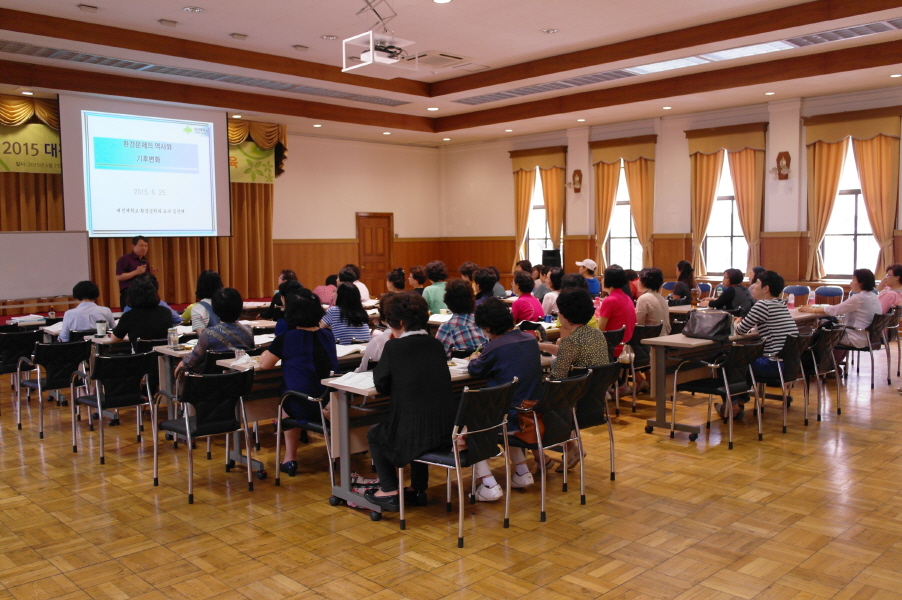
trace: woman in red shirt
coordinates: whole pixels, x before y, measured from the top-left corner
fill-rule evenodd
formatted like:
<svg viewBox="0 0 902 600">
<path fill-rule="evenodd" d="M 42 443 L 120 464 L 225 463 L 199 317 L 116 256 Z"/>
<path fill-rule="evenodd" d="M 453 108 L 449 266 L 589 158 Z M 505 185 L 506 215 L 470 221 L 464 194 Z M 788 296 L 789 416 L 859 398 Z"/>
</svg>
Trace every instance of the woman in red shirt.
<svg viewBox="0 0 902 600">
<path fill-rule="evenodd" d="M 515 323 L 523 321 L 542 321 L 544 317 L 544 311 L 540 302 L 532 294 L 535 284 L 529 272 L 519 271 L 514 275 L 513 290 L 518 297 L 511 307 Z"/>
<path fill-rule="evenodd" d="M 625 331 L 622 343 L 627 343 L 631 339 L 636 323 L 636 315 L 634 303 L 631 298 L 624 293 L 622 288 L 628 284 L 627 276 L 622 268 L 610 267 L 604 271 L 602 288 L 609 294 L 602 302 L 596 313 L 599 329 L 603 331 L 617 330 L 625 326 Z M 615 358 L 619 357 L 623 346 L 618 346 L 612 350 Z"/>
</svg>

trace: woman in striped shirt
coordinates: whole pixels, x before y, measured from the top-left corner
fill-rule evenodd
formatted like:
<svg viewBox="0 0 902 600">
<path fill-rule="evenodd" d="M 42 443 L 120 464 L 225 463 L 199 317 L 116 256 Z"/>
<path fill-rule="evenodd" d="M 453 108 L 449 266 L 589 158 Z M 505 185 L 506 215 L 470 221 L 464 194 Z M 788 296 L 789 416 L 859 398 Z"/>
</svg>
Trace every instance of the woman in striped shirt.
<svg viewBox="0 0 902 600">
<path fill-rule="evenodd" d="M 368 323 L 368 316 L 362 305 L 360 292 L 353 283 L 343 282 L 338 286 L 335 305 L 328 308 L 322 322 L 323 326 L 331 329 L 338 344 L 345 345 L 353 344 L 354 340 L 364 342 L 370 340 L 370 331 Z"/>
</svg>

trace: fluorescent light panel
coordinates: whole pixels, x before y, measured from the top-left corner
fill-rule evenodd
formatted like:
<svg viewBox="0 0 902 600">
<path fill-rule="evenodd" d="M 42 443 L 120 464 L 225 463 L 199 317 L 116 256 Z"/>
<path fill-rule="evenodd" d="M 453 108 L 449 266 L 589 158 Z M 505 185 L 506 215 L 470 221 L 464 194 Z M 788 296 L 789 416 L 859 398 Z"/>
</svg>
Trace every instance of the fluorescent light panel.
<svg viewBox="0 0 902 600">
<path fill-rule="evenodd" d="M 759 55 L 774 52 L 793 49 L 797 47 L 783 41 L 772 42 L 741 47 L 720 51 L 713 52 L 699 55 L 703 58 L 713 62 Z"/>
</svg>

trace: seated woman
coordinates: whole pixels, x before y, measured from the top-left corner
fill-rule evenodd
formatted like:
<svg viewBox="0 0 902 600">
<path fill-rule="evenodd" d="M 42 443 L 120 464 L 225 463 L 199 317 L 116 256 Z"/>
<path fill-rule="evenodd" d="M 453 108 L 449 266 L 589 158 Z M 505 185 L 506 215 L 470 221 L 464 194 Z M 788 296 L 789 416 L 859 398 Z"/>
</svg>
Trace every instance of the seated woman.
<svg viewBox="0 0 902 600">
<path fill-rule="evenodd" d="M 511 308 L 513 316 L 515 322 L 528 321 L 542 321 L 544 317 L 544 313 L 541 303 L 532 294 L 535 285 L 530 273 L 525 271 L 518 271 L 514 276 L 512 287 L 514 293 L 517 297 Z"/>
<path fill-rule="evenodd" d="M 312 292 L 319 298 L 321 303 L 331 307 L 335 302 L 335 295 L 337 290 L 338 276 L 337 274 L 335 275 L 329 275 L 326 279 L 324 285 L 318 286 Z"/>
<path fill-rule="evenodd" d="M 224 288 L 214 293 L 212 299 L 212 310 L 220 318 L 220 323 L 214 326 L 206 328 L 200 331 L 197 344 L 193 350 L 183 358 L 175 371 L 186 370 L 201 370 L 208 350 L 219 351 L 252 350 L 255 346 L 253 336 L 250 328 L 237 322 L 243 309 L 243 301 L 240 293 L 235 288 Z"/>
<path fill-rule="evenodd" d="M 284 316 L 288 304 L 291 300 L 295 299 L 303 287 L 297 280 L 289 280 L 280 284 L 278 294 L 279 300 L 278 311 L 273 318 L 276 318 L 275 335 L 279 335 L 288 330 L 288 326 Z"/>
<path fill-rule="evenodd" d="M 556 301 L 561 291 L 562 281 L 564 274 L 563 269 L 556 267 L 552 267 L 546 275 L 546 279 L 549 289 L 542 301 L 542 308 L 545 315 L 556 315 L 558 311 Z"/>
<path fill-rule="evenodd" d="M 412 291 L 422 296 L 424 293 L 424 286 L 428 278 L 427 276 L 425 267 L 418 265 L 414 265 L 411 269 L 408 281 L 411 285 Z"/>
<path fill-rule="evenodd" d="M 219 324 L 219 319 L 212 310 L 211 301 L 212 295 L 217 291 L 223 288 L 222 280 L 217 272 L 210 270 L 205 270 L 199 274 L 195 295 L 200 300 L 192 307 L 191 318 L 191 326 L 194 331 L 198 331 L 207 327 Z"/>
<path fill-rule="evenodd" d="M 902 264 L 891 264 L 886 269 L 884 278 L 880 283 L 879 298 L 881 303 L 882 313 L 888 313 L 892 307 L 902 304 Z"/>
<path fill-rule="evenodd" d="M 424 289 L 423 296 L 427 301 L 431 314 L 439 314 L 441 310 L 447 308 L 443 301 L 448 271 L 446 265 L 441 261 L 432 261 L 426 265 L 426 274 L 433 284 Z"/>
<path fill-rule="evenodd" d="M 485 268 L 479 268 L 473 274 L 473 289 L 475 294 L 475 305 L 478 306 L 489 297 L 496 297 L 494 293 L 494 288 L 497 283 L 497 278 L 495 274 L 491 269 Z"/>
<path fill-rule="evenodd" d="M 541 358 L 538 342 L 532 334 L 514 328 L 514 320 L 506 304 L 498 298 L 490 298 L 477 307 L 475 315 L 476 324 L 482 328 L 489 340 L 482 352 L 471 359 L 467 367 L 470 376 L 486 378 L 489 387 L 510 383 L 514 377 L 518 378 L 508 422 L 508 432 L 518 431 L 518 415 L 515 409 L 525 400 L 538 400 L 541 394 L 542 373 Z M 476 498 L 481 501 L 495 501 L 503 497 L 503 491 L 493 476 L 487 462 L 483 461 L 474 465 L 476 476 L 482 480 L 476 492 Z M 510 447 L 510 459 L 515 469 L 511 481 L 512 487 L 522 488 L 534 483 L 533 477 L 527 467 L 525 454 L 521 448 Z"/>
<path fill-rule="evenodd" d="M 282 284 L 288 281 L 298 281 L 296 273 L 292 270 L 286 269 L 280 272 L 277 281 L 277 289 L 274 293 L 269 307 L 260 313 L 260 319 L 274 320 L 280 317 L 284 304 L 280 297 L 280 291 Z"/>
<path fill-rule="evenodd" d="M 623 269 L 610 267 L 604 270 L 602 288 L 609 294 L 604 299 L 596 312 L 598 326 L 601 331 L 617 330 L 625 326 L 625 330 L 622 342 L 627 344 L 630 340 L 637 321 L 635 307 L 632 300 L 624 293 L 622 288 L 629 283 Z M 622 350 L 621 345 L 613 349 L 614 358 L 619 357 Z"/>
<path fill-rule="evenodd" d="M 435 337 L 442 343 L 449 359 L 452 355 L 452 350 L 466 350 L 470 352 L 474 351 L 487 341 L 476 324 L 473 313 L 475 306 L 474 297 L 470 285 L 462 279 L 455 279 L 447 284 L 444 296 L 444 302 L 453 314 L 449 320 L 439 326 Z"/>
<path fill-rule="evenodd" d="M 156 289 L 150 280 L 144 277 L 134 279 L 127 291 L 128 304 L 132 309 L 122 315 L 112 332 L 111 338 L 115 342 L 123 341 L 127 336 L 133 345 L 139 339 L 149 340 L 154 339 L 165 339 L 169 329 L 172 325 L 171 312 L 167 307 L 160 306 Z"/>
<path fill-rule="evenodd" d="M 671 327 L 667 300 L 660 293 L 660 289 L 663 284 L 663 274 L 661 270 L 655 267 L 642 269 L 639 274 L 639 284 L 638 288 L 640 293 L 635 306 L 637 324 L 645 326 L 663 323 L 661 335 L 669 335 Z"/>
<path fill-rule="evenodd" d="M 305 288 L 298 294 L 298 298 L 290 303 L 286 312 L 286 320 L 290 330 L 278 336 L 261 356 L 259 362 L 261 369 L 273 369 L 281 359 L 284 382 L 282 390 L 292 390 L 318 397 L 326 390 L 320 382 L 338 369 L 335 340 L 331 330 L 319 327 L 324 313 L 319 298 Z M 318 421 L 320 417 L 317 404 L 307 400 L 292 399 L 285 402 L 283 415 L 302 421 Z M 294 430 L 284 431 L 285 451 L 279 470 L 293 477 L 297 471 L 296 453 L 299 441 L 299 432 Z"/>
<path fill-rule="evenodd" d="M 670 295 L 673 300 L 684 301 L 687 305 L 691 298 L 691 290 L 697 287 L 694 275 L 694 270 L 689 262 L 685 260 L 682 260 L 677 263 L 677 281 L 675 286 Z"/>
<path fill-rule="evenodd" d="M 347 264 L 338 272 L 338 281 L 342 283 L 346 282 L 351 283 L 357 287 L 362 300 L 368 300 L 370 296 L 370 293 L 367 287 L 360 279 L 361 274 L 358 266 L 353 264 Z"/>
<path fill-rule="evenodd" d="M 745 276 L 741 270 L 731 268 L 724 271 L 723 286 L 723 291 L 719 297 L 711 300 L 700 303 L 700 305 L 715 309 L 732 310 L 739 310 L 738 316 L 743 317 L 747 314 L 754 302 L 748 289 L 741 284 Z"/>
<path fill-rule="evenodd" d="M 391 271 L 387 275 L 387 291 L 393 293 L 403 292 L 405 289 L 405 273 L 403 269 L 399 267 Z"/>
<path fill-rule="evenodd" d="M 371 369 L 370 362 L 379 362 L 386 342 L 391 339 L 395 339 L 390 328 L 383 330 L 377 329 L 373 331 L 371 341 L 368 343 L 360 364 L 354 372 L 363 372 Z M 389 292 L 383 295 L 378 304 L 379 316 L 381 322 L 387 322 L 387 317 L 389 310 L 390 303 L 401 294 Z"/>
<path fill-rule="evenodd" d="M 329 307 L 324 316 L 322 322 L 323 326 L 331 329 L 338 344 L 346 345 L 353 344 L 354 340 L 363 341 L 369 341 L 371 336 L 368 324 L 368 316 L 362 305 L 359 291 L 357 287 L 351 283 L 343 282 L 338 288 L 335 306 Z"/>
<path fill-rule="evenodd" d="M 375 387 L 379 393 L 390 395 L 388 422 L 378 424 L 372 427 L 367 435 L 373 463 L 379 476 L 380 490 L 366 492 L 365 498 L 390 512 L 399 510 L 399 490 L 398 469 L 410 464 L 412 489 L 419 495 L 428 488 L 428 468 L 425 464 L 411 462 L 426 452 L 450 447 L 450 437 L 459 403 L 451 394 L 451 380 L 444 349 L 440 342 L 427 334 L 428 305 L 422 296 L 410 293 L 398 295 L 390 304 L 388 319 L 394 339 L 385 344 L 382 356 L 374 372 Z"/>
</svg>

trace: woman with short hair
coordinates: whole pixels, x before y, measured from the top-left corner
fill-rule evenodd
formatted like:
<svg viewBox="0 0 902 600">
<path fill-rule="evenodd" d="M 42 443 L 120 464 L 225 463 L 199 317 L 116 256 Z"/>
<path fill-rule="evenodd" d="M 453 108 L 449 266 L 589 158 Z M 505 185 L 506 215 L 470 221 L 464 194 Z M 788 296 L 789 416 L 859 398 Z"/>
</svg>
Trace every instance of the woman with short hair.
<svg viewBox="0 0 902 600">
<path fill-rule="evenodd" d="M 420 265 L 416 265 L 411 267 L 408 281 L 411 285 L 412 291 L 422 296 L 424 293 L 424 286 L 428 278 L 424 267 Z"/>
<path fill-rule="evenodd" d="M 211 270 L 203 270 L 198 278 L 195 295 L 200 300 L 192 307 L 191 318 L 191 326 L 194 331 L 198 331 L 206 327 L 215 325 L 219 323 L 219 319 L 212 310 L 211 301 L 212 295 L 217 291 L 223 288 L 223 284 L 219 274 L 215 271 Z"/>
<path fill-rule="evenodd" d="M 219 351 L 251 350 L 255 347 L 253 335 L 251 329 L 238 322 L 243 308 L 243 302 L 240 292 L 233 288 L 224 288 L 214 293 L 212 299 L 212 308 L 215 314 L 219 317 L 220 321 L 217 325 L 201 330 L 198 336 L 198 342 L 191 352 L 185 356 L 179 364 L 176 370 L 190 370 L 199 371 L 203 364 L 208 350 Z"/>
<path fill-rule="evenodd" d="M 473 275 L 473 286 L 475 294 L 475 305 L 478 306 L 488 298 L 495 297 L 494 288 L 497 283 L 497 278 L 495 274 L 491 269 L 485 268 L 480 268 L 475 271 Z"/>
<path fill-rule="evenodd" d="M 280 297 L 280 293 L 279 289 L 284 282 L 291 281 L 298 281 L 296 273 L 290 269 L 283 269 L 280 273 L 277 280 L 277 288 L 271 300 L 270 306 L 259 314 L 261 319 L 276 320 L 282 313 L 282 309 L 283 303 Z"/>
<path fill-rule="evenodd" d="M 160 305 L 156 289 L 152 282 L 145 277 L 133 278 L 133 282 L 127 290 L 128 305 L 133 309 L 124 313 L 113 329 L 111 337 L 114 342 L 123 341 L 127 336 L 133 346 L 138 339 L 163 339 L 167 337 L 168 330 L 172 324 L 171 313 L 169 309 Z"/>
<path fill-rule="evenodd" d="M 450 359 L 453 350 L 461 350 L 474 351 L 486 341 L 474 318 L 475 302 L 471 287 L 464 279 L 455 279 L 447 284 L 444 297 L 444 302 L 453 314 L 450 319 L 439 326 L 436 337 L 444 346 L 447 355 Z"/>
<path fill-rule="evenodd" d="M 368 300 L 370 297 L 370 293 L 366 285 L 360 280 L 361 274 L 360 268 L 356 265 L 352 264 L 347 264 L 339 271 L 338 276 L 339 282 L 344 282 L 351 283 L 357 287 L 362 300 Z"/>
<path fill-rule="evenodd" d="M 443 309 L 447 308 L 444 302 L 445 283 L 448 277 L 448 271 L 446 265 L 441 261 L 432 261 L 426 265 L 426 273 L 428 277 L 433 283 L 423 291 L 423 298 L 428 302 L 429 310 L 432 314 L 438 314 Z"/>
</svg>

